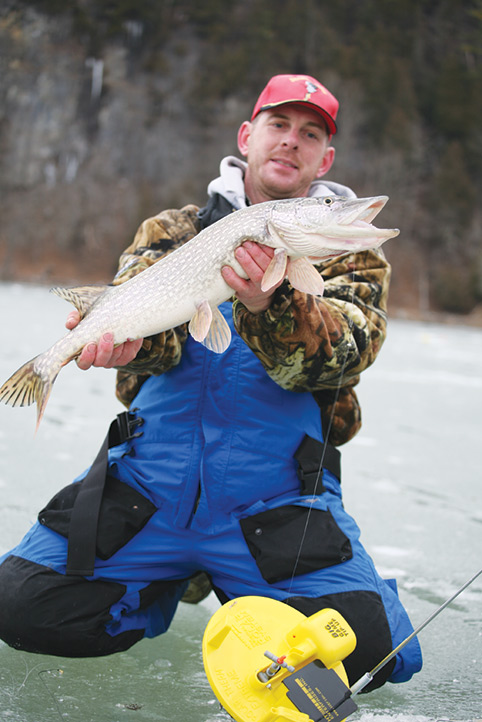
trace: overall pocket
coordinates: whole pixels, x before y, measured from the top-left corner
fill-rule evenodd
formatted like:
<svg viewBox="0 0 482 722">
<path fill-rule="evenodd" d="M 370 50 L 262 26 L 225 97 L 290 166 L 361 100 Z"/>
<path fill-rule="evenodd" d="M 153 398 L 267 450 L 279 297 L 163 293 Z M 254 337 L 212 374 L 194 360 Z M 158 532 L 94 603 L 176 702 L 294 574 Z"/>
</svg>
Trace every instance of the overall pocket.
<svg viewBox="0 0 482 722">
<path fill-rule="evenodd" d="M 135 489 L 113 477 L 107 475 L 100 510 L 96 543 L 96 555 L 103 560 L 108 559 L 134 537 L 145 525 L 158 508 L 152 502 Z M 83 482 L 78 482 L 69 485 L 58 492 L 38 515 L 38 522 L 68 539 L 72 509 Z"/>
<path fill-rule="evenodd" d="M 240 520 L 240 526 L 249 549 L 264 579 L 269 583 L 274 583 L 288 578 L 312 572 L 344 562 L 352 557 L 352 548 L 350 540 L 338 526 L 330 511 L 295 505 L 286 505 L 258 513 Z"/>
</svg>

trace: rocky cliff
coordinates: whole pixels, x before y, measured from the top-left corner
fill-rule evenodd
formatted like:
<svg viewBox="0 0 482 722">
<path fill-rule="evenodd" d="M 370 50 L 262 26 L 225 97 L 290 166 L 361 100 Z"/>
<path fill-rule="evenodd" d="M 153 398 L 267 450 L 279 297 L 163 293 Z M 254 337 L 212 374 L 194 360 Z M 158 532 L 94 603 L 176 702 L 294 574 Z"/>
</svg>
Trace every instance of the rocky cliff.
<svg viewBox="0 0 482 722">
<path fill-rule="evenodd" d="M 378 43 L 365 48 L 374 57 L 364 70 L 353 65 L 366 56 L 357 54 L 359 25 L 326 9 L 329 3 L 281 1 L 265 18 L 258 2 L 207 2 L 202 9 L 193 2 L 93 2 L 89 0 L 20 2 L 5 0 L 0 11 L 0 246 L 1 278 L 49 282 L 107 281 L 112 275 L 119 253 L 129 243 L 140 220 L 166 207 L 192 202 L 204 204 L 207 181 L 216 175 L 221 157 L 236 152 L 235 138 L 239 123 L 248 116 L 254 99 L 270 75 L 276 72 L 308 72 L 318 76 L 341 98 L 340 131 L 336 138 L 337 158 L 329 178 L 352 185 L 359 195 L 387 193 L 392 199 L 379 220 L 402 229 L 401 237 L 385 247 L 394 268 L 392 302 L 408 308 L 445 307 L 449 310 L 470 311 L 482 296 L 482 255 L 477 240 L 482 221 L 475 191 L 481 169 L 467 150 L 468 140 L 450 132 L 440 133 L 424 110 L 417 79 L 403 61 L 403 49 Z M 409 45 L 422 68 L 424 33 L 413 33 Z M 388 18 L 376 31 L 381 39 L 398 20 Z M 443 289 L 448 298 L 460 297 L 459 308 L 445 305 Z M 413 29 L 424 28 L 424 18 L 413 16 Z M 478 60 L 466 49 L 466 67 Z M 480 133 L 469 138 L 475 152 Z M 456 214 L 446 202 L 457 198 Z M 295 53 L 290 37 L 299 34 Z"/>
</svg>

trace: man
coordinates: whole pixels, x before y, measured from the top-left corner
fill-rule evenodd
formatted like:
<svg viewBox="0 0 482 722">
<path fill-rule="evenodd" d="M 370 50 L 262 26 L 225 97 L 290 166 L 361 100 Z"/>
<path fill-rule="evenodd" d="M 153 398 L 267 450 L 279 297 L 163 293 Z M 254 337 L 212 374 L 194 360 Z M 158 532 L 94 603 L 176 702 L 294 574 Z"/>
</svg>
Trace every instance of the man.
<svg viewBox="0 0 482 722">
<path fill-rule="evenodd" d="M 266 293 L 259 285 L 274 251 L 247 240 L 235 253 L 247 279 L 227 267 L 221 272 L 235 294 L 235 300 L 220 307 L 234 334 L 225 354 L 213 354 L 188 336 L 186 325 L 114 348 L 111 335 L 85 347 L 77 362 L 81 368 L 118 366 L 117 395 L 131 411 L 121 438 L 111 438 L 108 460 L 105 446 L 83 481 L 65 488 L 39 513 L 39 520 L 20 545 L 4 558 L 0 567 L 1 603 L 0 634 L 9 645 L 35 652 L 74 656 L 92 656 L 121 651 L 145 636 L 152 637 L 166 631 L 181 597 L 199 592 L 199 583 L 207 580 L 222 602 L 245 594 L 275 597 L 309 615 L 327 606 L 339 610 L 356 632 L 357 648 L 344 662 L 351 684 L 369 670 L 413 630 L 393 584 L 380 578 L 359 540 L 359 530 L 342 505 L 338 447 L 359 431 L 360 415 L 354 388 L 361 371 L 373 362 L 385 337 L 387 294 L 390 270 L 380 250 L 339 257 L 319 266 L 327 285 L 323 299 L 295 291 L 286 279 Z M 336 132 L 337 99 L 313 77 L 282 74 L 271 79 L 258 99 L 250 121 L 241 124 L 237 144 L 247 163 L 230 156 L 221 162 L 221 175 L 208 186 L 209 201 L 202 210 L 192 206 L 166 211 L 144 222 L 122 257 L 114 283 L 122 283 L 233 210 L 267 200 L 304 196 L 355 195 L 349 188 L 321 180 L 333 163 L 335 152 L 329 141 Z M 370 688 L 407 679 L 422 666 L 418 643 L 414 639 L 372 682 Z M 90 498 L 102 503 L 98 522 L 91 531 Z M 68 319 L 69 328 L 79 321 L 76 311 Z M 91 560 L 86 549 L 95 541 Z"/>
</svg>

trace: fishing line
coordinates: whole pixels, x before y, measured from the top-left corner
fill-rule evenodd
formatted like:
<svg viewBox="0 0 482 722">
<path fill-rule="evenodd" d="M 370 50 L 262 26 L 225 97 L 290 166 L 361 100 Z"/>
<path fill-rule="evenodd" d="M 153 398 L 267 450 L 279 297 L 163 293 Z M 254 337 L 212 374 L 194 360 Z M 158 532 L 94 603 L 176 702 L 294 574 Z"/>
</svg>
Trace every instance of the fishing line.
<svg viewBox="0 0 482 722">
<path fill-rule="evenodd" d="M 53 672 L 57 672 L 61 675 L 63 674 L 63 670 L 56 668 L 58 669 L 45 669 L 38 672 L 38 676 L 48 693 L 54 702 L 59 716 L 62 721 L 63 719 L 63 714 L 57 699 L 41 676 L 43 674 L 47 674 Z"/>
<path fill-rule="evenodd" d="M 24 687 L 25 687 L 29 677 L 37 668 L 41 666 L 41 662 L 35 666 L 30 670 L 28 669 L 28 665 L 25 659 L 23 660 L 26 673 L 24 679 L 18 688 L 17 693 L 16 692 L 17 696 Z"/>
<path fill-rule="evenodd" d="M 310 518 L 316 498 L 318 486 L 320 480 L 322 476 L 322 471 L 328 440 L 333 424 L 335 414 L 335 410 L 341 389 L 342 380 L 348 359 L 349 349 L 347 349 L 343 359 L 339 377 L 339 381 L 333 398 L 332 407 L 326 427 L 326 433 L 323 429 L 323 437 L 324 443 L 311 500 L 308 506 L 308 512 L 297 554 L 294 564 L 289 586 L 288 592 L 291 592 L 304 543 L 306 536 Z M 354 285 L 355 279 L 355 269 L 351 271 L 352 283 L 350 303 L 354 305 L 355 289 Z M 353 319 L 349 317 L 348 322 L 348 327 L 351 335 L 355 323 Z"/>
<path fill-rule="evenodd" d="M 471 584 L 482 574 L 482 568 L 477 572 L 450 597 L 441 605 L 423 622 L 408 636 L 369 672 L 367 672 L 356 682 L 350 687 L 351 696 L 358 694 L 366 685 L 370 683 L 375 675 L 402 649 L 416 636 L 434 619 Z"/>
</svg>

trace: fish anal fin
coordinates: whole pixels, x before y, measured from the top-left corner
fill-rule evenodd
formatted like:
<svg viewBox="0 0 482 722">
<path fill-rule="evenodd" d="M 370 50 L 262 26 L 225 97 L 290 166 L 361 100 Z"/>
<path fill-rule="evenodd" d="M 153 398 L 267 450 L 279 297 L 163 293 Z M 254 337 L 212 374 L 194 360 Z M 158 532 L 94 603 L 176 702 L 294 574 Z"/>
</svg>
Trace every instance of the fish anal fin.
<svg viewBox="0 0 482 722">
<path fill-rule="evenodd" d="M 203 345 L 210 350 L 216 353 L 223 353 L 229 346 L 231 339 L 231 331 L 227 322 L 222 314 L 216 306 L 212 311 L 212 321 L 207 335 L 203 341 Z"/>
<path fill-rule="evenodd" d="M 271 289 L 285 277 L 286 273 L 287 260 L 288 260 L 286 251 L 282 248 L 277 248 L 274 253 L 273 257 L 268 266 L 263 276 L 261 283 L 261 291 L 267 291 Z"/>
<path fill-rule="evenodd" d="M 198 305 L 196 311 L 189 324 L 189 331 L 193 338 L 204 345 L 208 349 L 217 353 L 223 353 L 229 346 L 231 339 L 231 332 L 229 326 L 224 317 L 217 307 L 212 308 L 207 300 L 205 300 Z"/>
<path fill-rule="evenodd" d="M 321 275 L 305 257 L 295 259 L 290 259 L 288 263 L 288 278 L 292 286 L 296 289 L 302 292 L 314 295 L 322 296 L 324 291 L 324 282 Z"/>
<path fill-rule="evenodd" d="M 211 307 L 208 301 L 204 300 L 198 305 L 194 314 L 189 323 L 188 329 L 193 338 L 197 341 L 202 343 L 208 334 L 213 315 Z"/>
<path fill-rule="evenodd" d="M 98 286 L 82 286 L 70 288 L 56 287 L 50 289 L 50 292 L 71 303 L 79 312 L 83 318 L 102 294 L 110 287 L 106 285 L 100 285 Z"/>
</svg>

